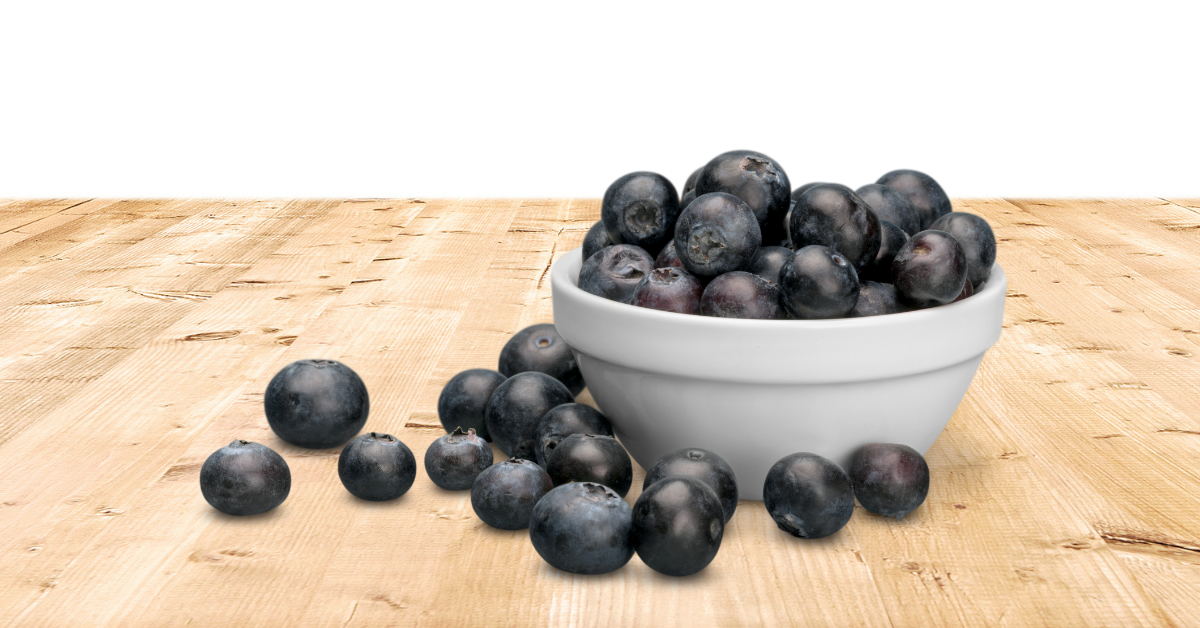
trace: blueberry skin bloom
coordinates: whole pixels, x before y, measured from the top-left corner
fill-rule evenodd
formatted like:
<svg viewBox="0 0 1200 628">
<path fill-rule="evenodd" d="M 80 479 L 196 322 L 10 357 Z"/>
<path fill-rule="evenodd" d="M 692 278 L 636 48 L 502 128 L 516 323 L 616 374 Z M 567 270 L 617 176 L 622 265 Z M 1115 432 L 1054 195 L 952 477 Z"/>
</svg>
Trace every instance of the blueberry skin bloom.
<svg viewBox="0 0 1200 628">
<path fill-rule="evenodd" d="M 386 501 L 398 498 L 410 489 L 416 477 L 416 460 L 411 450 L 402 442 L 391 435 L 373 432 L 359 436 L 346 445 L 339 456 L 338 465 L 338 474 L 345 488 L 356 497 L 371 501 Z"/>
<path fill-rule="evenodd" d="M 930 478 L 929 467 L 920 453 L 910 447 L 900 444 L 871 443 L 860 447 L 852 456 L 849 474 L 856 498 L 868 511 L 900 520 L 923 503 L 928 493 Z"/>
<path fill-rule="evenodd" d="M 742 271 L 733 271 L 719 275 L 711 280 L 702 293 L 700 301 L 700 315 L 715 317 L 751 319 L 781 319 L 787 317 L 780 303 L 780 293 L 775 284 L 757 275 Z"/>
<path fill-rule="evenodd" d="M 464 432 L 458 427 L 453 433 L 441 436 L 426 449 L 424 464 L 427 474 L 436 485 L 446 490 L 461 490 L 471 488 L 477 476 L 494 463 L 494 455 L 492 449 L 484 440 L 478 437 L 474 429 Z"/>
<path fill-rule="evenodd" d="M 321 449 L 342 445 L 355 436 L 364 426 L 369 414 L 369 397 L 364 381 L 351 369 L 337 360 L 307 359 L 294 362 L 281 369 L 270 381 L 264 395 L 264 407 L 269 426 L 283 441 L 303 447 Z"/>
<path fill-rule="evenodd" d="M 597 221 L 589 230 L 586 234 L 582 246 L 582 251 L 583 259 L 586 260 L 601 249 L 611 245 L 621 243 L 612 241 L 602 221 Z"/>
<path fill-rule="evenodd" d="M 477 368 L 464 370 L 453 377 L 446 383 L 440 394 L 437 406 L 439 420 L 448 433 L 458 428 L 473 429 L 483 440 L 490 440 L 484 420 L 484 411 L 487 403 L 495 389 L 508 378 L 504 375 L 494 370 Z"/>
<path fill-rule="evenodd" d="M 745 202 L 753 212 L 761 230 L 762 241 L 774 244 L 785 238 L 784 219 L 790 204 L 790 182 L 787 175 L 777 162 L 762 153 L 746 150 L 735 150 L 718 155 L 702 168 L 696 180 L 696 190 L 697 198 L 705 194 L 720 192 L 732 194 Z"/>
<path fill-rule="evenodd" d="M 585 384 L 570 346 L 561 337 L 553 324 L 543 323 L 529 326 L 519 331 L 508 340 L 500 352 L 498 368 L 499 372 L 507 377 L 526 371 L 535 371 L 547 374 L 563 383 L 574 396 L 582 392 Z"/>
<path fill-rule="evenodd" d="M 556 486 L 572 482 L 594 482 L 609 487 L 623 497 L 627 494 L 632 484 L 632 461 L 625 449 L 614 437 L 592 434 L 573 434 L 564 438 L 547 457 L 546 470 Z"/>
<path fill-rule="evenodd" d="M 812 453 L 803 452 L 789 455 L 776 462 L 769 470 L 764 483 L 763 499 L 766 509 L 781 530 L 800 538 L 815 539 L 831 535 L 844 527 L 853 514 L 854 494 L 850 478 L 840 467 L 828 459 Z"/>
<path fill-rule="evenodd" d="M 531 515 L 536 504 L 553 488 L 553 484 L 544 470 L 533 461 L 521 459 L 510 459 L 490 466 L 477 477 L 471 489 L 471 502 L 476 515 L 487 524 L 498 529 L 517 530 L 529 527 Z"/>
<path fill-rule="evenodd" d="M 929 229 L 943 231 L 952 234 L 962 247 L 967 260 L 968 280 L 972 285 L 973 290 L 977 290 L 988 277 L 996 258 L 996 239 L 990 226 L 984 218 L 965 212 L 952 212 L 939 218 L 930 225 Z"/>
<path fill-rule="evenodd" d="M 718 496 L 723 510 L 725 524 L 731 519 L 738 504 L 738 489 L 735 473 L 725 460 L 711 451 L 699 448 L 684 448 L 664 455 L 647 470 L 643 485 L 643 491 L 659 480 L 669 476 L 684 476 L 696 478 L 708 484 Z"/>
<path fill-rule="evenodd" d="M 605 192 L 601 207 L 601 219 L 612 241 L 636 245 L 655 256 L 671 238 L 680 210 L 679 196 L 670 181 L 660 174 L 642 171 L 624 175 L 612 183 Z"/>
<path fill-rule="evenodd" d="M 811 188 L 801 195 L 792 209 L 789 227 L 789 235 L 794 247 L 798 249 L 813 244 L 828 246 L 836 250 L 850 260 L 856 271 L 861 271 L 876 258 L 881 242 L 881 227 L 879 219 L 867 204 L 848 187 L 838 184 L 820 184 Z"/>
<path fill-rule="evenodd" d="M 902 169 L 885 173 L 876 183 L 893 188 L 905 195 L 910 201 L 920 217 L 920 230 L 927 230 L 936 219 L 953 211 L 951 201 L 938 182 L 925 173 L 913 170 Z"/>
<path fill-rule="evenodd" d="M 663 311 L 685 314 L 700 314 L 700 302 L 704 289 L 699 280 L 682 268 L 660 267 L 645 276 L 635 289 L 631 301 L 632 305 Z"/>
<path fill-rule="evenodd" d="M 747 268 L 753 260 L 763 241 L 761 229 L 750 207 L 739 198 L 723 192 L 714 192 L 697 197 L 680 215 L 675 231 L 674 240 L 676 253 L 687 271 L 703 281 L 723 273 Z"/>
<path fill-rule="evenodd" d="M 686 476 L 669 476 L 654 483 L 641 494 L 632 507 L 633 541 L 637 554 L 646 565 L 663 574 L 678 577 L 690 575 L 702 570 L 715 558 L 723 538 L 724 522 L 723 510 L 717 495 L 709 485 L 698 479 Z"/>
<path fill-rule="evenodd" d="M 747 271 L 775 284 L 778 284 L 779 272 L 793 254 L 792 250 L 783 246 L 762 246 L 759 250 Z"/>
<path fill-rule="evenodd" d="M 514 375 L 498 386 L 485 407 L 485 423 L 494 443 L 507 455 L 514 458 L 535 459 L 537 425 L 547 412 L 556 406 L 574 402 L 574 397 L 563 383 L 545 374 L 533 370 Z"/>
<path fill-rule="evenodd" d="M 672 267 L 686 270 L 683 264 L 675 250 L 674 240 L 672 239 L 659 253 L 655 259 L 654 267 L 657 269 Z"/>
<path fill-rule="evenodd" d="M 868 280 L 861 283 L 859 295 L 855 305 L 847 317 L 852 318 L 892 314 L 904 311 L 898 301 L 894 285 L 890 283 L 882 283 Z"/>
<path fill-rule="evenodd" d="M 824 319 L 845 317 L 853 310 L 859 295 L 860 285 L 856 271 L 846 258 L 829 247 L 818 245 L 810 245 L 797 250 L 780 271 L 779 291 L 781 303 L 791 316 L 798 319 Z"/>
<path fill-rule="evenodd" d="M 211 454 L 202 465 L 199 478 L 202 495 L 209 504 L 223 513 L 241 516 L 259 514 L 272 510 L 284 501 L 290 492 L 291 478 L 289 467 L 278 453 L 262 444 L 238 439 Z"/>
<path fill-rule="evenodd" d="M 907 196 L 895 189 L 881 184 L 867 184 L 855 191 L 858 196 L 869 205 L 880 220 L 891 222 L 910 236 L 922 230 L 921 225 L 921 217 Z"/>
<path fill-rule="evenodd" d="M 952 302 L 962 293 L 968 272 L 966 255 L 954 235 L 942 231 L 927 230 L 915 234 L 897 253 L 892 265 L 893 280 L 900 303 L 905 306 L 916 309 L 938 306 Z"/>
<path fill-rule="evenodd" d="M 612 572 L 624 566 L 633 556 L 631 507 L 612 489 L 600 484 L 588 482 L 573 482 L 556 487 L 549 492 L 535 505 L 529 525 L 531 542 L 540 556 L 553 567 L 570 573 L 592 575 Z"/>
<path fill-rule="evenodd" d="M 629 303 L 634 289 L 640 280 L 654 268 L 654 258 L 643 249 L 634 245 L 624 244 L 617 244 L 602 249 L 582 263 L 579 278 L 579 288 L 589 293 L 623 303 Z"/>
<path fill-rule="evenodd" d="M 545 414 L 539 422 L 535 432 L 536 444 L 536 461 L 545 469 L 549 454 L 553 452 L 564 438 L 573 434 L 594 434 L 608 436 L 614 436 L 611 424 L 605 416 L 593 407 L 578 403 L 568 403 L 553 408 Z"/>
</svg>

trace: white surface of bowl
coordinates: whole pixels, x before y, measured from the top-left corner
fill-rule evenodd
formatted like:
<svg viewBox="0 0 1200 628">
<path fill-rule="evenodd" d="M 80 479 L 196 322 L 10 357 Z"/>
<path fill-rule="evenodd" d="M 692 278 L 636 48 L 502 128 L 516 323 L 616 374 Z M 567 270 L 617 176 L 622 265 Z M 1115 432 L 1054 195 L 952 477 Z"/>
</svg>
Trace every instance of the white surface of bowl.
<svg viewBox="0 0 1200 628">
<path fill-rule="evenodd" d="M 553 263 L 551 274 L 554 321 L 558 333 L 572 346 L 590 393 L 633 458 L 646 470 L 667 453 L 686 447 L 708 448 L 727 461 L 737 476 L 740 499 L 761 500 L 766 473 L 777 460 L 794 452 L 811 452 L 829 458 L 846 469 L 853 450 L 869 442 L 903 443 L 924 454 L 943 430 L 966 393 L 986 351 L 1000 338 L 1007 282 L 1005 274 L 997 263 L 980 291 L 963 301 L 924 310 L 872 317 L 823 320 L 740 320 L 670 313 L 619 303 L 586 292 L 577 287 L 583 249 L 568 251 Z"/>
</svg>

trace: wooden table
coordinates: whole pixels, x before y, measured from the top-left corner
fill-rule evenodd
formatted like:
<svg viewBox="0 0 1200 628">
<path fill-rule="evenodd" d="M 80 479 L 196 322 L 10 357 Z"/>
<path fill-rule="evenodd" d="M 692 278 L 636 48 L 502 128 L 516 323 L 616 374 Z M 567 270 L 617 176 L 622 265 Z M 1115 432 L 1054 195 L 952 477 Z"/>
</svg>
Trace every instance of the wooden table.
<svg viewBox="0 0 1200 628">
<path fill-rule="evenodd" d="M 0 625 L 19 626 L 829 626 L 1200 626 L 1200 209 L 1200 200 L 956 200 L 956 208 L 984 216 L 994 228 L 1009 283 L 1005 332 L 984 360 L 965 400 L 927 456 L 933 480 L 926 504 L 899 524 L 857 509 L 847 528 L 824 540 L 804 541 L 780 532 L 759 502 L 742 501 L 713 564 L 691 578 L 655 574 L 636 557 L 616 573 L 587 577 L 558 572 L 539 559 L 524 531 L 494 531 L 475 517 L 467 493 L 438 490 L 420 468 L 414 488 L 394 503 L 366 503 L 349 496 L 335 474 L 338 450 L 305 451 L 281 442 L 267 427 L 261 399 L 269 378 L 293 359 L 336 358 L 355 368 L 369 387 L 372 408 L 366 429 L 396 434 L 421 460 L 428 444 L 443 433 L 436 416 L 437 395 L 448 378 L 467 367 L 495 368 L 500 347 L 520 327 L 551 320 L 550 261 L 578 245 L 599 214 L 598 200 L 87 200 L 0 201 Z M 294 474 L 290 498 L 272 513 L 240 518 L 218 514 L 201 498 L 197 471 L 207 455 L 236 438 L 262 442 L 283 454 Z M 636 468 L 630 503 L 638 496 L 644 472 Z"/>
</svg>

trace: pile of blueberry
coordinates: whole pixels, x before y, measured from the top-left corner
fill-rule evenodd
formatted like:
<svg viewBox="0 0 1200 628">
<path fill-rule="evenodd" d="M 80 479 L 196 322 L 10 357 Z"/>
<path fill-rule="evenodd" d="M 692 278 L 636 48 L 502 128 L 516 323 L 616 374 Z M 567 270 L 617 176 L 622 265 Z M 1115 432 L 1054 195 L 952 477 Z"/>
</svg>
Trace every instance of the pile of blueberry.
<svg viewBox="0 0 1200 628">
<path fill-rule="evenodd" d="M 578 287 L 588 292 L 615 301 L 664 311 L 722 317 L 766 319 L 821 319 L 881 315 L 934 307 L 965 299 L 983 287 L 996 257 L 996 241 L 988 222 L 975 214 L 953 211 L 949 197 L 932 177 L 914 170 L 895 170 L 856 190 L 836 183 L 813 182 L 791 190 L 788 176 L 775 160 L 760 153 L 742 150 L 723 153 L 692 173 L 684 185 L 682 199 L 668 179 L 654 172 L 633 172 L 613 181 L 602 199 L 601 218 L 586 234 Z"/>
</svg>

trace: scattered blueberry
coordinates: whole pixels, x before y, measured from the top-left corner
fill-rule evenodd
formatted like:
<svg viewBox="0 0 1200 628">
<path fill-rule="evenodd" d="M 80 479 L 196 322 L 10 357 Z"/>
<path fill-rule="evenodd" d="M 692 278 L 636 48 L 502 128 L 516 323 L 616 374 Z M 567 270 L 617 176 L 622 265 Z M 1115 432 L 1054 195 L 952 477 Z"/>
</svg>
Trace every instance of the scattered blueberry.
<svg viewBox="0 0 1200 628">
<path fill-rule="evenodd" d="M 494 463 L 493 451 L 486 441 L 479 437 L 473 427 L 464 432 L 458 427 L 454 432 L 439 437 L 427 448 L 424 458 L 424 466 L 428 476 L 439 487 L 449 490 L 461 490 L 471 488 L 477 476 Z"/>
<path fill-rule="evenodd" d="M 645 276 L 635 289 L 631 301 L 631 305 L 664 311 L 686 314 L 699 314 L 701 307 L 701 299 L 704 289 L 699 280 L 682 268 L 668 267 L 661 267 L 655 269 Z"/>
<path fill-rule="evenodd" d="M 653 256 L 672 238 L 674 227 L 680 211 L 679 197 L 673 185 L 662 175 L 651 172 L 635 172 L 620 177 L 609 186 L 602 200 L 601 217 L 611 241 L 637 245 Z"/>
<path fill-rule="evenodd" d="M 563 439 L 572 434 L 592 434 L 613 436 L 612 426 L 606 417 L 593 407 L 578 403 L 567 403 L 553 408 L 545 414 L 539 422 L 535 432 L 537 446 L 535 451 L 537 463 L 545 468 L 548 456 L 559 444 Z"/>
<path fill-rule="evenodd" d="M 586 260 L 601 249 L 621 242 L 614 242 L 610 237 L 602 221 L 597 221 L 587 232 L 583 241 L 582 248 L 583 259 Z"/>
<path fill-rule="evenodd" d="M 342 449 L 338 461 L 338 474 L 345 488 L 353 495 L 361 499 L 372 501 L 386 501 L 398 498 L 410 489 L 416 477 L 416 460 L 411 450 L 402 442 L 391 435 L 373 432 L 356 437 Z"/>
<path fill-rule="evenodd" d="M 793 253 L 791 249 L 781 246 L 762 246 L 751 263 L 747 270 L 751 273 L 761 277 L 774 284 L 778 284 L 779 273 L 783 266 L 789 260 Z"/>
<path fill-rule="evenodd" d="M 561 485 L 550 490 L 535 506 L 529 524 L 531 542 L 540 556 L 553 567 L 570 573 L 592 575 L 612 572 L 624 566 L 634 554 L 632 539 L 632 510 L 628 503 L 608 486 L 589 482 L 578 482 Z"/>
<path fill-rule="evenodd" d="M 737 197 L 721 192 L 714 192 L 697 197 L 679 216 L 674 237 L 675 249 L 686 270 L 702 281 L 725 272 L 744 269 L 749 266 L 762 242 L 762 234 L 753 212 L 747 204 Z"/>
<path fill-rule="evenodd" d="M 808 245 L 797 250 L 780 271 L 779 287 L 781 303 L 791 316 L 798 319 L 823 319 L 844 317 L 854 308 L 860 288 L 856 271 L 848 260 L 830 247 L 818 245 Z"/>
<path fill-rule="evenodd" d="M 949 303 L 962 293 L 964 283 L 967 279 L 967 261 L 965 253 L 955 237 L 943 231 L 927 230 L 913 235 L 897 254 L 892 265 L 893 282 L 900 304 L 913 308 L 926 308 Z"/>
<path fill-rule="evenodd" d="M 798 250 L 809 245 L 823 245 L 835 249 L 851 262 L 856 271 L 860 271 L 874 260 L 880 247 L 881 229 L 879 219 L 867 204 L 848 187 L 838 184 L 821 184 L 812 187 L 798 198 L 792 210 L 789 227 L 789 235 L 794 248 Z"/>
<path fill-rule="evenodd" d="M 579 279 L 579 288 L 592 294 L 623 303 L 629 303 L 633 290 L 641 279 L 654 268 L 654 258 L 643 249 L 634 245 L 624 244 L 616 244 L 602 249 L 584 262 L 581 268 Z"/>
<path fill-rule="evenodd" d="M 938 218 L 953 211 L 950 199 L 938 183 L 930 176 L 918 171 L 901 169 L 889 172 L 882 176 L 876 183 L 893 188 L 908 197 L 921 219 L 921 230 L 926 230 Z"/>
<path fill-rule="evenodd" d="M 979 288 L 989 275 L 996 258 L 996 240 L 992 229 L 985 219 L 974 214 L 954 211 L 942 216 L 932 223 L 928 229 L 947 232 L 954 236 L 962 247 L 967 259 L 968 273 L 968 280 L 975 289 Z"/>
<path fill-rule="evenodd" d="M 548 411 L 556 406 L 573 402 L 575 398 L 562 383 L 546 374 L 534 371 L 526 371 L 512 376 L 498 386 L 485 407 L 484 420 L 493 441 L 507 456 L 535 460 L 536 429 L 539 422 Z"/>
<path fill-rule="evenodd" d="M 660 458 L 647 470 L 643 485 L 643 491 L 656 482 L 668 476 L 687 476 L 703 481 L 713 489 L 721 503 L 725 524 L 731 519 L 738 504 L 738 489 L 735 474 L 726 461 L 711 451 L 698 448 L 685 448 L 667 454 Z"/>
<path fill-rule="evenodd" d="M 632 461 L 623 446 L 612 436 L 576 433 L 567 436 L 547 455 L 546 470 L 556 486 L 571 482 L 593 482 L 605 485 L 617 492 L 621 497 L 625 496 L 632 484 Z"/>
<path fill-rule="evenodd" d="M 574 397 L 583 391 L 585 384 L 571 348 L 561 337 L 552 323 L 542 323 L 528 326 L 514 334 L 506 343 L 500 352 L 498 369 L 500 373 L 507 377 L 526 371 L 535 371 L 547 374 L 563 383 Z"/>
<path fill-rule="evenodd" d="M 927 496 L 930 480 L 929 467 L 920 453 L 910 447 L 900 444 L 871 443 L 860 447 L 852 456 L 849 475 L 855 496 L 865 509 L 871 512 L 900 520 L 921 505 Z"/>
<path fill-rule="evenodd" d="M 289 494 L 291 483 L 290 469 L 284 460 L 277 452 L 259 443 L 242 440 L 236 440 L 214 452 L 203 463 L 199 478 L 202 495 L 208 503 L 221 512 L 231 515 L 253 515 L 270 511 L 282 503 Z"/>
<path fill-rule="evenodd" d="M 472 429 L 484 440 L 490 440 L 484 420 L 484 410 L 489 399 L 497 387 L 507 379 L 502 373 L 488 369 L 477 368 L 465 370 L 457 374 L 448 381 L 441 391 L 437 406 L 437 410 L 440 422 L 448 434 L 457 428 Z"/>
<path fill-rule="evenodd" d="M 862 317 L 892 314 L 905 311 L 898 302 L 894 284 L 868 281 L 861 282 L 858 298 L 854 307 L 846 317 Z"/>
<path fill-rule="evenodd" d="M 894 188 L 876 183 L 862 186 L 856 192 L 862 200 L 868 204 L 880 220 L 890 222 L 908 235 L 913 235 L 921 230 L 921 217 L 908 197 Z"/>
<path fill-rule="evenodd" d="M 681 577 L 696 573 L 708 566 L 717 554 L 722 540 L 725 520 L 721 503 L 716 493 L 706 482 L 689 476 L 668 476 L 652 484 L 641 493 L 632 508 L 633 543 L 638 556 L 647 566 L 665 575 Z"/>
<path fill-rule="evenodd" d="M 902 229 L 890 222 L 881 220 L 881 246 L 874 260 L 858 273 L 860 281 L 868 280 L 883 283 L 892 283 L 892 263 L 898 251 L 908 241 L 909 237 Z"/>
<path fill-rule="evenodd" d="M 757 275 L 742 271 L 731 271 L 719 275 L 712 279 L 704 289 L 699 302 L 699 310 L 702 315 L 715 317 L 753 319 L 777 319 L 786 318 L 786 314 L 780 304 L 780 293 L 775 284 Z"/>
<path fill-rule="evenodd" d="M 763 496 L 764 506 L 779 528 L 796 537 L 814 539 L 829 536 L 844 527 L 853 514 L 854 494 L 849 476 L 835 463 L 818 455 L 806 452 L 787 455 L 775 463 L 769 470 L 764 483 Z"/>
<path fill-rule="evenodd" d="M 718 155 L 702 168 L 696 180 L 696 190 L 697 198 L 707 194 L 719 192 L 731 194 L 744 201 L 752 211 L 760 227 L 761 242 L 777 243 L 785 238 L 784 219 L 789 207 L 791 187 L 787 175 L 777 162 L 762 153 L 745 150 L 735 150 Z"/>
<path fill-rule="evenodd" d="M 471 488 L 471 502 L 476 515 L 487 524 L 498 529 L 512 530 L 529 528 L 534 507 L 554 486 L 543 468 L 532 461 L 523 459 L 509 459 L 490 466 L 477 476 Z"/>
<path fill-rule="evenodd" d="M 264 395 L 264 406 L 267 420 L 272 430 L 283 440 L 297 446 L 320 449 L 341 445 L 355 436 L 365 424 L 369 413 L 369 397 L 364 381 L 351 369 L 339 361 L 322 359 L 306 359 L 293 362 L 282 369 L 270 380 Z"/>
</svg>

